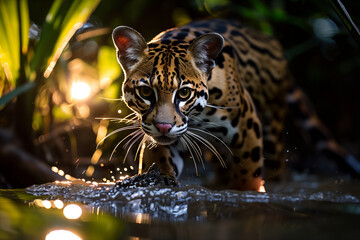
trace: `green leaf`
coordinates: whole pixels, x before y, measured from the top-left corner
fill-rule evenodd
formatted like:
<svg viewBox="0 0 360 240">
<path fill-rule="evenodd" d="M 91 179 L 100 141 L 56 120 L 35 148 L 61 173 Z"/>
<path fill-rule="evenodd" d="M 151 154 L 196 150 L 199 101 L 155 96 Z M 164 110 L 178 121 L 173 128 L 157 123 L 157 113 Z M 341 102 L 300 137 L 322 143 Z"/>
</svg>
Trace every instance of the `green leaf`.
<svg viewBox="0 0 360 240">
<path fill-rule="evenodd" d="M 5 85 L 5 79 L 6 81 L 5 77 L 5 73 L 3 68 L 0 68 L 0 96 L 1 98 Z"/>
<path fill-rule="evenodd" d="M 114 51 L 114 47 L 104 46 L 100 48 L 98 55 L 98 68 L 100 84 L 100 88 L 103 89 L 107 88 L 114 80 L 120 76 L 121 72 L 121 68 L 118 63 L 116 59 Z"/>
<path fill-rule="evenodd" d="M 103 91 L 102 96 L 103 98 L 108 99 L 111 101 L 111 99 L 119 99 L 119 93 L 121 92 L 120 88 L 121 86 L 122 85 L 113 83 Z"/>
<path fill-rule="evenodd" d="M 29 30 L 30 26 L 29 21 L 29 16 L 27 0 L 20 0 L 19 5 L 19 12 L 21 23 L 21 32 L 22 40 L 21 38 L 22 44 L 22 54 L 25 55 L 27 54 L 29 39 Z"/>
<path fill-rule="evenodd" d="M 0 60 L 1 64 L 4 69 L 7 78 L 11 85 L 15 86 L 17 80 L 19 75 L 20 59 L 20 53 L 19 48 L 20 44 L 19 39 L 19 23 L 18 14 L 17 1 L 13 0 L 0 0 Z"/>
<path fill-rule="evenodd" d="M 35 54 L 30 66 L 31 72 L 42 72 L 46 78 L 49 76 L 63 50 L 75 32 L 81 27 L 96 7 L 101 0 L 79 0 L 75 1 L 65 0 L 55 0 L 46 18 L 46 20 L 42 27 L 42 30 L 38 44 L 36 48 Z"/>
<path fill-rule="evenodd" d="M 8 93 L 2 97 L 0 99 L 0 107 L 1 107 L 9 102 L 16 97 L 29 90 L 35 86 L 36 85 L 32 82 L 28 82 L 30 83 L 27 83 L 18 87 L 12 91 Z"/>
</svg>

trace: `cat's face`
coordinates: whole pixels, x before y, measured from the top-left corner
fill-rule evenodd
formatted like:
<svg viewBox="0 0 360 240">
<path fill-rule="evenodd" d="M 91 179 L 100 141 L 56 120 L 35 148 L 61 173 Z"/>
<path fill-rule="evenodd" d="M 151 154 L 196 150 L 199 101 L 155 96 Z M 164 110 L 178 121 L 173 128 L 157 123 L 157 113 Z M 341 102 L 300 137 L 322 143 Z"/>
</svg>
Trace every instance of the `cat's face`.
<svg viewBox="0 0 360 240">
<path fill-rule="evenodd" d="M 217 54 L 221 50 L 222 44 L 222 40 L 221 36 L 214 34 L 210 34 L 204 39 L 195 39 L 192 44 L 171 40 L 165 42 L 160 40 L 151 42 L 147 45 L 141 36 L 133 29 L 126 27 L 118 27 L 113 34 L 114 42 L 118 50 L 118 58 L 121 65 L 126 74 L 125 80 L 123 86 L 123 97 L 128 106 L 135 111 L 141 116 L 141 126 L 144 132 L 150 136 L 159 144 L 165 145 L 173 143 L 183 134 L 187 131 L 189 119 L 193 116 L 199 114 L 206 107 L 208 96 L 207 81 L 208 75 L 214 66 L 213 60 L 208 58 L 207 49 L 205 45 L 208 41 L 217 41 L 221 46 L 216 48 Z"/>
</svg>

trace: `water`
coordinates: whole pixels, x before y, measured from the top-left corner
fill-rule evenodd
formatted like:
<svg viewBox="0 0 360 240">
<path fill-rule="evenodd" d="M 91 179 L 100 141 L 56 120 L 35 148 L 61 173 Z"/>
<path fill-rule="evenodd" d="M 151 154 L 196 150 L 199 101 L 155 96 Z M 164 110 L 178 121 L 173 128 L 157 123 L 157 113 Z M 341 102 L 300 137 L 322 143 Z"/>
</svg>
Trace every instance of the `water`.
<svg viewBox="0 0 360 240">
<path fill-rule="evenodd" d="M 347 179 L 321 179 L 316 177 L 299 175 L 294 180 L 287 182 L 266 184 L 267 193 L 231 191 L 233 190 L 216 191 L 194 185 L 187 185 L 176 188 L 166 186 L 161 184 L 147 187 L 121 187 L 113 185 L 85 183 L 81 182 L 51 183 L 33 186 L 25 190 L 0 190 L 0 239 L 45 239 L 53 230 L 67 230 L 83 239 L 360 239 L 360 189 L 358 181 Z M 67 206 L 74 202 L 83 210 L 79 219 L 70 219 L 64 215 L 64 207 L 55 207 L 55 199 Z"/>
</svg>

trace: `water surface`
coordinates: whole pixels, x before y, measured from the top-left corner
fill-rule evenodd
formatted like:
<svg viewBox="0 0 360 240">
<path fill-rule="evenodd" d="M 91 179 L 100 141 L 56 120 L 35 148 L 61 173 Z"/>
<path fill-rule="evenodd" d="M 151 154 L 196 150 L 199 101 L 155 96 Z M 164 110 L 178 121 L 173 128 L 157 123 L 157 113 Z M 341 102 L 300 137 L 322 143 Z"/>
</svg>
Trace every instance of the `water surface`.
<svg viewBox="0 0 360 240">
<path fill-rule="evenodd" d="M 287 182 L 266 184 L 267 192 L 263 193 L 248 191 L 243 192 L 230 190 L 216 191 L 194 185 L 185 185 L 181 187 L 171 187 L 160 185 L 132 188 L 119 188 L 115 185 L 95 184 L 80 182 L 51 183 L 33 186 L 25 190 L 0 190 L 0 239 L 43 239 L 52 231 L 62 229 L 70 231 L 83 239 L 273 239 L 360 239 L 360 188 L 358 180 L 322 179 L 299 175 L 297 179 Z M 64 209 L 55 207 L 54 200 L 61 200 L 65 206 L 74 203 L 80 206 L 83 212 L 79 219 L 69 219 L 64 216 Z M 49 200 L 51 206 L 47 210 L 40 202 Z"/>
</svg>

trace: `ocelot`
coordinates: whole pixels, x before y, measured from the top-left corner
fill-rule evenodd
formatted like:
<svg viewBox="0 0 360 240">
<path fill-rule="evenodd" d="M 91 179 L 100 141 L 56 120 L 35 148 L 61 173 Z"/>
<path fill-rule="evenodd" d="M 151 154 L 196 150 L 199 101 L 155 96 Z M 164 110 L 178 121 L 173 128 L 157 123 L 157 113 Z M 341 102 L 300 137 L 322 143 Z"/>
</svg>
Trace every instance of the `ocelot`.
<svg viewBox="0 0 360 240">
<path fill-rule="evenodd" d="M 212 153 L 218 180 L 224 188 L 230 188 L 242 190 L 258 190 L 263 178 L 277 178 L 283 171 L 285 166 L 284 155 L 284 120 L 288 109 L 292 108 L 301 125 L 309 132 L 309 136 L 313 137 L 315 148 L 346 160 L 346 154 L 333 139 L 308 105 L 305 95 L 294 84 L 281 46 L 278 41 L 232 20 L 215 19 L 193 22 L 182 27 L 166 30 L 147 43 L 139 33 L 130 27 L 120 26 L 113 30 L 113 40 L 117 50 L 117 58 L 125 74 L 123 86 L 123 99 L 139 118 L 133 122 L 135 130 L 133 140 L 151 147 L 145 150 L 143 169 L 147 170 L 154 161 L 161 170 L 162 175 L 168 184 L 175 185 L 184 165 L 183 160 L 191 158 L 196 167 L 198 161 L 202 161 L 205 151 Z"/>
</svg>

